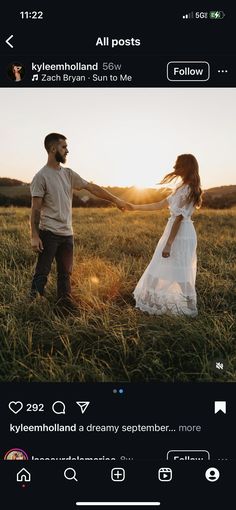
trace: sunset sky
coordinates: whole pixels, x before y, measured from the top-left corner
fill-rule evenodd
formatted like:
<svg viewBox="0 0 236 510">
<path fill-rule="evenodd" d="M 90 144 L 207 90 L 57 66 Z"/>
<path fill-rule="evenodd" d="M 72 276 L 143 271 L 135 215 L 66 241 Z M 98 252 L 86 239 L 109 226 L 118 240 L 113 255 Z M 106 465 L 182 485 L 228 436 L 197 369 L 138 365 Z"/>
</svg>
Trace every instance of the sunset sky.
<svg viewBox="0 0 236 510">
<path fill-rule="evenodd" d="M 14 178 L 30 182 L 33 176 L 46 163 L 46 154 L 43 144 L 44 136 L 53 131 L 64 134 L 68 140 L 69 153 L 66 165 L 81 174 L 85 179 L 103 186 L 121 186 L 155 187 L 162 177 L 172 169 L 177 155 L 183 153 L 193 153 L 199 162 L 202 185 L 204 189 L 216 186 L 236 184 L 236 167 L 234 158 L 236 134 L 235 122 L 236 116 L 236 89 L 231 88 L 225 89 L 200 88 L 184 89 L 74 89 L 17 89 L 17 84 L 14 89 L 1 89 L 0 98 L 0 120 L 1 154 L 0 176 Z"/>
</svg>

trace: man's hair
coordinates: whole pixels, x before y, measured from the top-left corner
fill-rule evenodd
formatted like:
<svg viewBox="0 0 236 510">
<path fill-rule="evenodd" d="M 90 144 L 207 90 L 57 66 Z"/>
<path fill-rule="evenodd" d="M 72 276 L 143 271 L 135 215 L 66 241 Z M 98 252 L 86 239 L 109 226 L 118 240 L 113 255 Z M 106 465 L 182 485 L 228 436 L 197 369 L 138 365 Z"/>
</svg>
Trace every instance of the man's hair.
<svg viewBox="0 0 236 510">
<path fill-rule="evenodd" d="M 45 137 L 44 144 L 46 151 L 49 153 L 51 147 L 54 143 L 58 143 L 60 139 L 66 140 L 66 138 L 64 135 L 57 133 L 50 133 Z"/>
</svg>

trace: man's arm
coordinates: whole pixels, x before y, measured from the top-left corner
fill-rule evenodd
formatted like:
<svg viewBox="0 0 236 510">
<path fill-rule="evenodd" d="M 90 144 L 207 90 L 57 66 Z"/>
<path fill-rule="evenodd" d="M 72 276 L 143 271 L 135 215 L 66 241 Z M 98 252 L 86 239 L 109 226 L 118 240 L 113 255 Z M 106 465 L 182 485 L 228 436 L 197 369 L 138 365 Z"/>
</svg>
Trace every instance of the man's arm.
<svg viewBox="0 0 236 510">
<path fill-rule="evenodd" d="M 43 199 L 42 197 L 32 197 L 31 210 L 31 216 L 30 220 L 31 230 L 31 246 L 34 252 L 42 252 L 43 250 L 43 245 L 41 240 L 39 236 L 39 229 L 40 217 Z"/>
<path fill-rule="evenodd" d="M 115 204 L 119 209 L 123 210 L 131 208 L 129 204 L 115 196 L 101 187 L 95 184 L 91 183 L 87 183 L 84 187 L 84 189 L 85 189 L 96 196 L 102 199 L 107 200 Z"/>
</svg>

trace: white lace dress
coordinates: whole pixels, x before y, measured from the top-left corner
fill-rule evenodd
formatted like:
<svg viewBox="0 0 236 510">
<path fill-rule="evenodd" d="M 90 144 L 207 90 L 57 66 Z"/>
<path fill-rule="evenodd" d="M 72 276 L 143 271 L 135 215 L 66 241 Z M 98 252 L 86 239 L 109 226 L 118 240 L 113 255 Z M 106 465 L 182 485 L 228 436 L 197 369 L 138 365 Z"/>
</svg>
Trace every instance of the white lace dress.
<svg viewBox="0 0 236 510">
<path fill-rule="evenodd" d="M 151 261 L 143 274 L 136 287 L 133 294 L 136 302 L 136 307 L 151 314 L 160 315 L 167 313 L 177 315 L 184 315 L 194 317 L 197 315 L 197 301 L 195 287 L 197 261 L 196 252 L 197 241 L 195 228 L 191 219 L 191 215 L 194 209 L 193 203 L 188 203 L 187 199 L 190 189 L 189 185 L 183 185 L 177 188 L 167 199 L 171 215 L 168 221 L 163 234 L 158 243 Z M 179 229 L 171 247 L 170 253 L 170 257 L 166 258 L 162 257 L 162 252 L 168 239 L 174 221 L 177 215 L 183 215 Z"/>
</svg>

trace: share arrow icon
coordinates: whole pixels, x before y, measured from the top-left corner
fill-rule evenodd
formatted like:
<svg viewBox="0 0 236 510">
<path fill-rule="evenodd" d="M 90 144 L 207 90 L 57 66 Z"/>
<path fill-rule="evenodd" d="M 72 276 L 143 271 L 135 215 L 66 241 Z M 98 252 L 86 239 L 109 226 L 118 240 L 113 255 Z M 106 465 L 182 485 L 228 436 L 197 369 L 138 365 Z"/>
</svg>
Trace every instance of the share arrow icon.
<svg viewBox="0 0 236 510">
<path fill-rule="evenodd" d="M 81 410 L 81 413 L 84 414 L 90 403 L 90 401 L 77 401 L 76 403 L 78 404 Z"/>
</svg>

